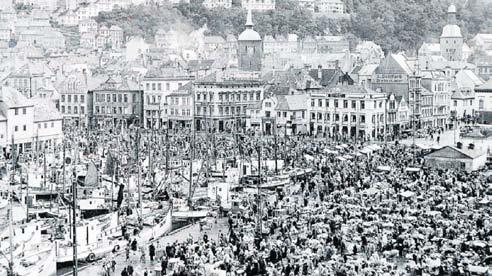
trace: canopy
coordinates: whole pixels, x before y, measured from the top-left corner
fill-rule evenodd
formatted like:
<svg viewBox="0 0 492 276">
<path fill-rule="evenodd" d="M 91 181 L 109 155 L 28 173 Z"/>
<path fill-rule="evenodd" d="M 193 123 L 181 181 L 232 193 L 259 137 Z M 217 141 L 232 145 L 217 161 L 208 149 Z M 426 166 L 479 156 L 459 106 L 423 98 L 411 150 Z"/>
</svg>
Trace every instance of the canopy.
<svg viewBox="0 0 492 276">
<path fill-rule="evenodd" d="M 410 191 L 403 191 L 405 192 L 401 192 L 400 195 L 406 198 L 412 197 L 415 193 Z"/>
<path fill-rule="evenodd" d="M 382 171 L 391 171 L 391 167 L 389 166 L 379 166 L 378 165 L 377 170 Z"/>
</svg>

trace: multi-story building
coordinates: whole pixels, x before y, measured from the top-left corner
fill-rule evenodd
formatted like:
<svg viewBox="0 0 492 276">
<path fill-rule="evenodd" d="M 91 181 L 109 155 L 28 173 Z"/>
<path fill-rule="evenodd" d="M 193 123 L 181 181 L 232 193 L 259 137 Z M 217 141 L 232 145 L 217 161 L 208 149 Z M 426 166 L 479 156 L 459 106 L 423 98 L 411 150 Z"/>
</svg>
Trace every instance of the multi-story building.
<svg viewBox="0 0 492 276">
<path fill-rule="evenodd" d="M 450 115 L 452 120 L 454 119 L 458 120 L 471 119 L 475 116 L 475 112 L 477 111 L 477 102 L 475 99 L 475 94 L 474 89 L 470 88 L 462 87 L 455 87 L 452 92 L 451 99 L 452 104 L 450 108 Z M 450 122 L 453 123 L 453 121 Z"/>
<path fill-rule="evenodd" d="M 262 71 L 263 45 L 261 37 L 256 31 L 252 30 L 254 25 L 253 23 L 251 10 L 248 10 L 247 20 L 245 25 L 247 29 L 239 35 L 238 42 L 239 53 L 238 62 L 239 67 L 241 70 L 254 71 Z"/>
<path fill-rule="evenodd" d="M 87 93 L 88 89 L 87 82 L 87 75 L 84 73 L 77 73 L 75 72 L 70 75 L 58 85 L 58 90 L 60 94 L 60 111 L 64 118 L 65 125 L 79 126 L 83 127 L 87 126 Z"/>
<path fill-rule="evenodd" d="M 227 9 L 232 7 L 232 0 L 204 0 L 202 5 L 209 9 L 222 8 L 223 8 Z"/>
<path fill-rule="evenodd" d="M 37 95 L 38 89 L 42 87 L 47 87 L 48 83 L 53 79 L 54 75 L 50 68 L 45 64 L 41 62 L 29 62 L 18 69 L 10 73 L 4 81 L 5 85 L 15 88 L 25 96 L 25 97 L 30 98 Z"/>
<path fill-rule="evenodd" d="M 447 128 L 449 123 L 451 101 L 451 97 L 450 84 L 449 80 L 442 72 L 434 71 L 422 71 L 422 86 L 426 89 L 433 94 L 432 104 L 433 106 L 432 113 L 433 119 L 432 126 L 435 127 Z"/>
<path fill-rule="evenodd" d="M 323 13 L 340 14 L 344 14 L 345 12 L 345 6 L 343 1 L 341 0 L 316 0 L 314 6 L 314 11 L 318 13 Z"/>
<path fill-rule="evenodd" d="M 478 103 L 478 114 L 480 118 L 480 121 L 484 123 L 488 123 L 492 122 L 492 79 L 485 83 L 475 88 L 475 93 L 476 99 Z"/>
<path fill-rule="evenodd" d="M 79 22 L 79 32 L 80 34 L 87 33 L 97 33 L 98 29 L 98 25 L 96 21 L 93 19 L 87 19 L 89 20 L 84 20 Z"/>
<path fill-rule="evenodd" d="M 317 45 L 317 52 L 320 53 L 340 53 L 342 52 L 349 51 L 350 47 L 349 41 L 343 36 L 318 36 L 316 37 Z"/>
<path fill-rule="evenodd" d="M 102 84 L 93 90 L 89 90 L 87 96 L 87 109 L 89 126 L 92 128 L 99 127 L 126 127 L 132 124 L 138 125 L 142 125 L 144 116 L 144 91 L 140 89 L 137 84 L 130 80 L 119 77 L 111 77 Z"/>
<path fill-rule="evenodd" d="M 198 131 L 204 130 L 221 132 L 226 131 L 237 131 L 245 127 L 247 115 L 246 109 L 252 105 L 257 105 L 262 101 L 264 92 L 264 82 L 262 81 L 260 72 L 242 71 L 229 69 L 222 71 L 216 72 L 196 81 L 194 85 L 195 126 Z"/>
<path fill-rule="evenodd" d="M 12 145 L 12 141 L 16 145 L 17 150 L 21 152 L 32 148 L 34 142 L 36 141 L 42 144 L 51 145 L 56 144 L 63 137 L 62 126 L 62 117 L 51 102 L 44 100 L 38 100 L 28 99 L 16 90 L 10 87 L 4 86 L 1 88 L 0 101 L 0 146 L 2 147 L 4 154 L 8 152 Z"/>
<path fill-rule="evenodd" d="M 191 124 L 193 119 L 194 112 L 193 105 L 193 87 L 192 83 L 188 83 L 176 91 L 166 95 L 165 115 L 165 120 L 167 123 L 168 129 L 191 128 Z"/>
<path fill-rule="evenodd" d="M 444 26 L 443 31 L 440 38 L 440 45 L 441 55 L 449 61 L 461 61 L 463 58 L 463 47 L 464 39 L 461 33 L 461 29 L 456 23 L 456 5 L 450 5 L 448 9 L 448 25 Z"/>
<path fill-rule="evenodd" d="M 276 0 L 242 0 L 241 2 L 242 6 L 244 9 L 261 11 L 274 10 L 276 4 Z"/>
<path fill-rule="evenodd" d="M 392 94 L 388 96 L 386 108 L 386 122 L 387 128 L 386 133 L 392 137 L 396 137 L 401 134 L 401 132 L 409 127 L 410 110 L 406 101 L 402 96 L 396 96 Z"/>
<path fill-rule="evenodd" d="M 149 71 L 142 81 L 142 86 L 144 93 L 144 126 L 149 127 L 153 126 L 157 127 L 161 127 L 165 111 L 162 105 L 166 103 L 168 95 L 178 92 L 182 87 L 191 82 L 194 78 L 187 74 L 176 72 L 170 73 Z"/>
<path fill-rule="evenodd" d="M 257 105 L 253 105 L 247 109 L 246 127 L 256 133 L 264 135 L 274 135 L 274 134 L 282 136 L 294 135 L 302 133 L 307 133 L 309 122 L 307 114 L 307 110 L 308 94 L 299 94 L 295 95 L 276 95 L 266 98 L 260 103 Z"/>
<path fill-rule="evenodd" d="M 365 87 L 357 85 L 340 85 L 334 88 L 327 89 L 317 92 L 310 93 L 308 109 L 310 122 L 309 129 L 310 134 L 320 135 L 321 134 L 342 137 L 354 137 L 357 139 L 372 139 L 379 138 L 386 130 L 386 102 L 387 98 L 384 93 L 377 92 Z"/>
</svg>

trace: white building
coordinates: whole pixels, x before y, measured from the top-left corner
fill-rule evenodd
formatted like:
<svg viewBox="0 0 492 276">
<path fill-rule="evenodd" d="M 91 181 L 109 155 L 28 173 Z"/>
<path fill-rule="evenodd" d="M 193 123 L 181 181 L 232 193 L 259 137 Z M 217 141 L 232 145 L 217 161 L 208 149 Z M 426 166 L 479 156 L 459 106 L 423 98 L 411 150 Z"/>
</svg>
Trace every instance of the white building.
<svg viewBox="0 0 492 276">
<path fill-rule="evenodd" d="M 13 140 L 19 151 L 24 151 L 31 148 L 36 140 L 42 144 L 52 145 L 60 141 L 63 135 L 62 128 L 62 117 L 52 102 L 48 100 L 35 99 L 29 100 L 13 88 L 4 86 L 1 88 L 0 101 L 0 145 L 6 153 L 11 146 Z"/>
<path fill-rule="evenodd" d="M 241 3 L 243 8 L 249 10 L 264 11 L 271 10 L 275 10 L 276 0 L 242 0 Z"/>
<path fill-rule="evenodd" d="M 344 4 L 342 0 L 316 0 L 315 3 L 314 11 L 317 12 L 322 13 L 343 14 L 345 13 L 345 9 Z"/>
<path fill-rule="evenodd" d="M 211 9 L 219 8 L 223 8 L 227 9 L 232 7 L 232 0 L 204 0 L 203 4 L 206 8 Z"/>
</svg>

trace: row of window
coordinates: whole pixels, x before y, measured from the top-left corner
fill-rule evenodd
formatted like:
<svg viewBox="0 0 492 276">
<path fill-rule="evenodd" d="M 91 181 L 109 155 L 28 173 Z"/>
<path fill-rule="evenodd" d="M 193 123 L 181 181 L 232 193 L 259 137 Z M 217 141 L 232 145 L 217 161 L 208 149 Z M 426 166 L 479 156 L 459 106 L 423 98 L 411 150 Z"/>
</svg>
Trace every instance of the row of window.
<svg viewBox="0 0 492 276">
<path fill-rule="evenodd" d="M 163 90 L 162 83 L 145 83 L 146 91 L 151 91 L 149 90 L 156 91 L 161 91 Z M 165 83 L 166 92 L 171 90 L 170 83 Z M 183 85 L 182 83 L 178 83 L 178 89 L 180 89 Z"/>
<path fill-rule="evenodd" d="M 169 115 L 173 115 L 180 116 L 178 115 L 185 116 L 191 116 L 191 110 L 189 109 L 181 109 L 181 113 L 180 115 L 180 110 L 178 109 L 170 108 L 169 111 Z"/>
<path fill-rule="evenodd" d="M 228 107 L 229 106 L 224 107 L 220 106 L 219 105 L 218 110 L 219 115 L 229 115 L 240 114 L 242 110 L 242 114 L 246 114 L 246 106 Z M 207 106 L 202 107 L 198 106 L 196 109 L 197 115 L 205 115 L 209 114 L 212 115 L 213 113 L 213 107 L 205 107 Z"/>
<path fill-rule="evenodd" d="M 77 107 L 79 106 L 74 106 L 73 109 L 73 114 L 85 114 L 85 107 L 83 106 Z M 64 114 L 72 114 L 72 106 L 68 106 L 66 107 L 62 105 L 61 108 L 61 113 Z"/>
<path fill-rule="evenodd" d="M 130 100 L 127 93 L 121 94 L 112 93 L 114 94 L 96 94 L 96 102 L 117 102 L 121 103 L 122 102 L 126 103 Z M 135 102 L 136 102 L 137 98 L 137 95 L 136 94 L 132 94 L 132 101 Z"/>
<path fill-rule="evenodd" d="M 98 114 L 128 114 L 127 111 L 127 107 L 111 107 L 99 106 L 95 106 L 95 113 Z M 132 114 L 134 113 L 135 109 L 136 108 L 132 107 Z"/>
<path fill-rule="evenodd" d="M 328 99 L 322 100 L 324 99 L 317 99 L 319 100 L 312 99 L 311 102 L 311 107 L 316 107 L 314 106 L 321 107 L 326 107 L 326 108 L 330 107 L 330 100 Z M 379 107 L 379 108 L 383 108 L 383 101 L 372 101 L 373 103 L 373 108 L 375 109 Z M 357 101 L 351 99 L 350 104 L 350 105 L 352 109 L 356 109 L 357 107 Z M 362 101 L 359 101 L 359 107 L 361 110 L 366 108 L 366 104 L 364 100 L 360 100 Z M 349 100 L 342 100 L 343 108 L 349 108 Z M 339 101 L 335 99 L 332 104 L 335 108 L 339 108 Z"/>
<path fill-rule="evenodd" d="M 190 105 L 190 98 L 188 97 L 184 97 L 180 99 L 180 97 L 174 97 L 170 98 L 170 104 L 175 105 L 180 105 L 180 101 L 181 102 L 181 105 Z"/>
<path fill-rule="evenodd" d="M 153 95 L 152 96 L 148 95 L 146 97 L 146 104 L 160 104 L 161 98 L 161 96 L 157 96 Z"/>
<path fill-rule="evenodd" d="M 73 101 L 74 103 L 78 103 L 80 99 L 80 103 L 84 103 L 85 101 L 85 95 L 69 95 L 71 94 L 67 95 L 62 94 L 61 97 L 61 101 L 62 103 L 66 101 L 66 102 L 71 103 L 72 101 L 72 96 L 73 96 Z"/>
<path fill-rule="evenodd" d="M 331 115 L 330 117 L 330 113 L 324 113 L 324 117 L 323 113 L 319 113 L 311 112 L 311 120 L 323 120 L 323 117 L 325 121 L 330 121 Z M 359 123 L 365 123 L 366 121 L 366 116 L 364 115 L 350 115 L 350 122 L 355 123 L 357 123 L 357 117 L 359 117 Z M 382 114 L 378 115 L 372 115 L 372 123 L 376 123 L 377 121 L 381 123 L 385 122 L 384 121 L 384 116 L 385 115 Z M 342 121 L 344 122 L 348 122 L 349 120 L 349 115 L 347 114 L 343 114 L 342 117 Z M 341 121 L 340 120 L 340 114 L 334 114 L 333 118 L 335 122 Z"/>
<path fill-rule="evenodd" d="M 19 115 L 19 111 L 20 109 L 22 110 L 22 114 L 25 115 L 26 115 L 27 111 L 27 109 L 25 108 L 14 108 L 14 113 L 15 115 Z"/>
<path fill-rule="evenodd" d="M 248 97 L 250 102 L 255 100 L 260 102 L 261 98 L 261 92 L 257 90 L 256 94 L 256 98 L 255 96 L 255 92 L 244 93 L 243 92 L 241 97 L 241 93 L 235 93 L 231 94 L 227 93 L 219 93 L 218 100 L 219 98 L 219 102 L 224 102 L 234 101 L 238 102 L 242 100 L 243 101 L 248 101 Z M 209 93 L 203 92 L 205 93 L 197 93 L 196 96 L 196 100 L 199 101 L 214 101 L 214 94 L 213 92 Z"/>
<path fill-rule="evenodd" d="M 38 129 L 41 129 L 43 125 L 46 130 L 47 127 L 48 129 L 48 123 L 46 122 L 42 125 L 41 123 L 38 123 Z M 22 131 L 27 131 L 27 125 L 23 125 L 22 127 Z M 19 131 L 19 126 L 15 125 L 17 126 L 14 126 L 14 131 L 17 132 Z M 51 122 L 51 128 L 54 128 L 54 122 Z"/>
</svg>

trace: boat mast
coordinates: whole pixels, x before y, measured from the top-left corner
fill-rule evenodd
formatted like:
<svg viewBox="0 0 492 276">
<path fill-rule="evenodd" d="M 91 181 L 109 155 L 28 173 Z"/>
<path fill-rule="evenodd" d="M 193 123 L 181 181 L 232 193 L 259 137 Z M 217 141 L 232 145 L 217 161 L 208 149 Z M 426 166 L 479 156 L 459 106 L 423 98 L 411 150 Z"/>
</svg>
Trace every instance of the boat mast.
<svg viewBox="0 0 492 276">
<path fill-rule="evenodd" d="M 14 275 L 13 262 L 13 241 L 12 243 L 13 235 L 13 211 L 12 206 L 13 202 L 12 187 L 15 181 L 15 177 L 16 163 L 15 158 L 16 150 L 14 140 L 14 135 L 12 135 L 11 158 L 12 170 L 11 175 L 11 179 L 9 187 L 9 202 L 8 206 L 9 206 L 8 212 L 9 216 L 9 251 L 10 255 L 9 266 L 9 275 Z"/>
<path fill-rule="evenodd" d="M 192 117 L 191 128 L 192 131 L 190 139 L 190 152 L 189 156 L 190 162 L 190 167 L 189 165 L 190 171 L 188 200 L 189 207 L 191 207 L 192 199 L 193 179 L 193 164 L 194 156 L 195 136 L 195 120 L 194 115 Z M 193 114 L 194 114 L 195 106 L 194 96 L 192 94 L 193 110 Z"/>
<path fill-rule="evenodd" d="M 78 270 L 77 248 L 76 224 L 76 209 L 77 203 L 76 205 L 77 195 L 77 186 L 76 169 L 75 164 L 74 162 L 73 170 L 72 192 L 72 237 L 73 259 L 73 276 L 77 276 Z M 76 156 L 78 155 L 77 148 L 75 151 Z M 74 161 L 75 163 L 77 159 L 77 157 L 75 157 Z"/>
<path fill-rule="evenodd" d="M 139 217 L 141 217 L 143 213 L 142 202 L 141 187 L 140 182 L 141 164 L 139 155 L 140 145 L 140 127 L 141 126 L 137 125 L 137 133 L 135 137 L 136 137 L 136 160 L 138 167 L 137 178 L 138 198 L 138 204 L 140 211 Z"/>
</svg>

